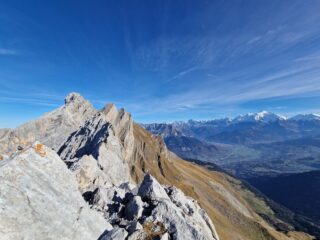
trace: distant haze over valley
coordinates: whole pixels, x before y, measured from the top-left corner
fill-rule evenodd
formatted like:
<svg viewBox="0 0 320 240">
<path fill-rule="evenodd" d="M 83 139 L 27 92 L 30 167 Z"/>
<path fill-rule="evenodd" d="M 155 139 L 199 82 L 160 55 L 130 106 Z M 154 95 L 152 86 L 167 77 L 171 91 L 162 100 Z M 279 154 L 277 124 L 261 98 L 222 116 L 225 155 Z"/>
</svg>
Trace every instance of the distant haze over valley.
<svg viewBox="0 0 320 240">
<path fill-rule="evenodd" d="M 162 136 L 170 149 L 181 157 L 215 163 L 238 176 L 244 178 L 256 176 L 272 175 L 276 175 L 284 173 L 291 173 L 302 172 L 320 169 L 320 115 L 314 113 L 306 114 L 299 114 L 289 118 L 284 116 L 265 111 L 255 113 L 250 113 L 236 117 L 232 119 L 226 118 L 202 121 L 192 120 L 167 123 L 141 124 L 148 130 L 154 134 Z"/>
</svg>

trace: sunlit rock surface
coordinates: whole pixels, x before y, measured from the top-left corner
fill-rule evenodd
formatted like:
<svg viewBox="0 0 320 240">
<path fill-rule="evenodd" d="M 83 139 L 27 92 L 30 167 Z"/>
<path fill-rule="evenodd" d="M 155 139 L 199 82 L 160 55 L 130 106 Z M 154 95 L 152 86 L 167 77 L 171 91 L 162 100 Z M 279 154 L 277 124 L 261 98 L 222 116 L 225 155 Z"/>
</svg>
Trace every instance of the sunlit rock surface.
<svg viewBox="0 0 320 240">
<path fill-rule="evenodd" d="M 19 239 L 87 239 L 97 239 L 106 229 L 111 230 L 111 225 L 96 212 L 90 209 L 78 190 L 78 185 L 74 177 L 67 167 L 55 152 L 39 143 L 35 143 L 32 147 L 14 156 L 0 167 L 0 239 L 14 240 Z"/>
</svg>

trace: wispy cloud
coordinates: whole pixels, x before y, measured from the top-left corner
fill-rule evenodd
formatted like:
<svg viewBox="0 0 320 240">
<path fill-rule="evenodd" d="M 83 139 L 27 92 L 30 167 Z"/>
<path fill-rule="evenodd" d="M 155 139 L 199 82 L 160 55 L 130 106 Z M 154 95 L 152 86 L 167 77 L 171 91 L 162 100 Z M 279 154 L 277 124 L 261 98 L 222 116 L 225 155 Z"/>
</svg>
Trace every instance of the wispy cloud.
<svg viewBox="0 0 320 240">
<path fill-rule="evenodd" d="M 179 112 L 213 108 L 234 107 L 241 105 L 243 102 L 255 100 L 279 97 L 283 97 L 306 96 L 311 94 L 320 95 L 320 64 L 316 58 L 308 58 L 309 61 L 303 63 L 294 61 L 279 68 L 276 66 L 267 70 L 263 68 L 259 71 L 250 71 L 246 68 L 241 70 L 220 76 L 214 76 L 220 81 L 213 81 L 210 77 L 206 82 L 203 78 L 200 82 L 195 81 L 191 88 L 187 91 L 176 93 L 160 98 L 149 99 L 144 102 L 136 103 L 134 111 L 136 111 L 143 115 L 162 113 Z"/>
<path fill-rule="evenodd" d="M 180 78 L 198 69 L 197 67 L 192 67 L 190 68 L 180 72 L 168 80 L 170 81 Z"/>
<path fill-rule="evenodd" d="M 0 48 L 0 56 L 9 56 L 18 55 L 19 53 L 17 50 L 4 48 Z"/>
<path fill-rule="evenodd" d="M 57 107 L 62 105 L 56 102 L 53 102 L 47 99 L 43 99 L 24 97 L 2 97 L 1 95 L 0 100 L 0 102 L 7 103 L 15 103 L 32 105 L 36 105 L 52 107 Z"/>
<path fill-rule="evenodd" d="M 263 36 L 258 36 L 254 37 L 247 42 L 247 44 L 252 44 L 259 41 L 262 37 Z"/>
</svg>

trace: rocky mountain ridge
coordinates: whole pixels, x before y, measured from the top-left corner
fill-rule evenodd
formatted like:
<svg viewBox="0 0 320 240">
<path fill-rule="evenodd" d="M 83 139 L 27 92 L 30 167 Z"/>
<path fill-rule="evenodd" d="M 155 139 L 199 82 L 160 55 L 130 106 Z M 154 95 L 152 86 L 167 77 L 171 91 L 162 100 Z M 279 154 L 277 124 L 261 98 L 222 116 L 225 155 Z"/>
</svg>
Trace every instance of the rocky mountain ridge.
<svg viewBox="0 0 320 240">
<path fill-rule="evenodd" d="M 285 232 L 281 232 L 276 226 L 284 223 L 267 205 L 264 200 L 256 196 L 248 190 L 244 190 L 241 182 L 223 173 L 214 171 L 182 160 L 167 150 L 166 146 L 160 137 L 153 136 L 134 122 L 129 114 L 122 109 L 117 110 L 114 105 L 108 105 L 101 111 L 92 110 L 90 116 L 85 114 L 89 111 L 80 111 L 78 118 L 82 121 L 77 128 L 73 123 L 74 130 L 56 148 L 58 141 L 55 134 L 49 136 L 45 134 L 47 127 L 24 132 L 19 140 L 30 133 L 29 140 L 39 136 L 45 140 L 48 147 L 56 149 L 65 163 L 65 171 L 71 171 L 73 177 L 77 183 L 78 190 L 91 208 L 100 214 L 106 223 L 104 232 L 99 239 L 252 239 L 312 239 L 309 235 L 296 231 L 288 224 Z M 8 157 L 1 153 L 4 162 L 0 168 L 0 175 L 3 169 L 16 161 L 14 157 L 19 156 L 29 149 L 27 142 L 22 147 L 17 140 L 12 146 L 17 145 L 18 153 L 10 153 L 9 149 L 4 150 Z M 32 151 L 44 158 L 43 163 L 50 162 L 51 153 L 47 155 L 48 148 L 36 147 Z M 38 198 L 39 192 L 30 191 L 23 211 L 33 211 L 28 202 Z M 44 126 L 48 122 L 53 123 L 57 117 L 55 111 L 35 121 L 37 123 L 44 121 Z M 69 119 L 65 113 L 71 101 L 67 102 L 58 112 L 61 119 Z M 33 190 L 33 184 L 39 180 L 36 178 L 25 181 L 30 185 L 21 187 Z M 273 219 L 273 225 L 261 218 L 262 214 L 268 214 L 269 218 Z M 55 128 L 58 133 L 66 127 L 60 121 Z M 50 169 L 42 172 L 48 182 L 51 174 Z M 71 94 L 67 99 L 78 99 L 78 94 Z M 13 187 L 9 182 L 3 186 L 9 191 Z M 31 217 L 35 224 L 40 224 L 41 220 Z M 20 175 L 15 176 L 15 168 L 11 168 L 13 176 L 20 179 Z M 27 155 L 30 160 L 37 157 L 31 154 Z M 6 222 L 1 213 L 0 222 Z M 7 204 L 13 201 L 13 197 L 8 199 Z M 72 227 L 69 222 L 65 225 Z M 46 192 L 41 190 L 46 197 Z M 5 178 L 6 174 L 0 177 Z M 31 134 L 36 131 L 35 135 Z"/>
<path fill-rule="evenodd" d="M 0 152 L 7 154 L 14 151 L 18 148 L 23 148 L 30 145 L 35 141 L 39 141 L 47 145 L 56 150 L 58 150 L 60 146 L 69 135 L 79 127 L 82 123 L 96 112 L 91 103 L 83 98 L 79 93 L 70 93 L 65 99 L 64 105 L 53 111 L 35 120 L 24 124 L 14 129 L 0 129 Z"/>
</svg>

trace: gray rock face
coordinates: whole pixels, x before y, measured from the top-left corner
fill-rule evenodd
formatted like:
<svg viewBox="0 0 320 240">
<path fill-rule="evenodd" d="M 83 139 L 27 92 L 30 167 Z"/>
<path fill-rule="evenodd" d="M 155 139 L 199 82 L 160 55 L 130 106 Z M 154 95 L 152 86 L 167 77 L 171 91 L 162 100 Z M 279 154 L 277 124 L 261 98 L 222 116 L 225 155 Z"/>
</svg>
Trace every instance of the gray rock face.
<svg viewBox="0 0 320 240">
<path fill-rule="evenodd" d="M 137 239 L 141 240 L 151 238 L 176 240 L 183 239 L 208 240 L 217 240 L 219 239 L 214 226 L 205 211 L 198 205 L 196 201 L 186 196 L 178 189 L 174 187 L 164 187 L 154 178 L 150 175 L 146 175 L 138 190 L 138 196 L 131 191 L 124 190 L 119 187 L 114 187 L 98 189 L 94 192 L 90 202 L 92 208 L 97 210 L 102 213 L 105 217 L 115 228 L 119 227 L 126 230 L 125 232 L 130 240 Z M 119 230 L 115 230 L 104 234 L 104 239 L 118 239 Z M 121 234 L 123 237 L 124 230 Z M 116 238 L 109 238 L 112 236 Z"/>
<path fill-rule="evenodd" d="M 127 160 L 132 156 L 134 147 L 133 125 L 133 121 L 130 114 L 123 109 L 121 109 L 118 111 L 114 104 L 107 104 L 105 108 L 103 110 L 104 115 L 107 121 L 111 123 L 115 132 L 119 139 L 122 146 L 123 146 L 122 151 L 123 157 Z"/>
<path fill-rule="evenodd" d="M 69 162 L 73 162 L 77 165 L 73 168 L 83 169 L 82 173 L 79 174 L 90 176 L 91 177 L 86 179 L 90 181 L 86 185 L 88 189 L 92 185 L 98 185 L 93 179 L 100 178 L 105 183 L 117 185 L 131 180 L 128 165 L 125 159 L 125 153 L 124 148 L 125 141 L 122 141 L 119 131 L 113 125 L 121 124 L 122 120 L 117 120 L 120 113 L 110 110 L 108 111 L 104 110 L 97 113 L 87 121 L 85 123 L 79 130 L 71 134 L 67 141 L 62 145 L 58 152 L 62 159 Z M 88 156 L 96 161 L 96 164 L 91 160 L 90 167 L 85 167 L 88 157 L 84 156 Z M 116 113 L 116 120 L 113 119 Z M 96 173 L 95 177 L 92 173 Z"/>
<path fill-rule="evenodd" d="M 165 228 L 167 233 L 171 236 L 172 239 L 200 239 L 204 240 L 209 239 L 219 239 L 214 226 L 204 210 L 200 208 L 196 201 L 188 197 L 186 197 L 182 191 L 174 187 L 163 187 L 158 183 L 156 179 L 147 174 L 139 189 L 139 194 L 142 193 L 145 200 L 148 201 L 156 199 L 153 203 L 154 207 L 150 215 L 146 218 L 145 223 L 152 223 L 153 225 L 160 224 Z M 153 197 L 157 195 L 157 199 Z M 149 199 L 145 196 L 150 196 Z M 144 190 L 148 188 L 148 191 Z M 148 192 L 148 194 L 144 193 Z"/>
<path fill-rule="evenodd" d="M 16 151 L 19 145 L 24 148 L 30 146 L 34 141 L 39 141 L 51 148 L 58 150 L 60 146 L 72 132 L 76 130 L 90 117 L 96 112 L 92 105 L 80 95 L 76 93 L 70 93 L 65 100 L 65 104 L 59 108 L 51 112 L 46 114 L 38 119 L 22 125 L 13 130 L 9 129 L 0 129 L 0 153 L 6 154 L 10 154 Z"/>
<path fill-rule="evenodd" d="M 87 204 L 79 193 L 77 183 L 74 177 L 63 162 L 55 152 L 41 144 L 37 143 L 32 147 L 27 149 L 23 152 L 16 155 L 0 167 L 0 177 L 1 181 L 0 188 L 0 238 L 8 240 L 25 239 L 27 240 L 38 239 L 97 239 L 106 229 L 111 230 L 111 225 L 100 216 L 97 212 L 90 210 Z"/>
<path fill-rule="evenodd" d="M 103 188 L 99 188 L 94 191 L 89 193 L 92 196 L 89 202 L 92 206 L 92 208 L 98 211 L 103 213 L 104 218 L 109 222 L 112 223 L 122 221 L 119 217 L 120 211 L 124 209 L 124 205 L 122 203 L 124 200 L 126 191 L 116 186 L 111 186 L 113 187 Z"/>
<path fill-rule="evenodd" d="M 154 201 L 158 200 L 169 200 L 169 198 L 166 192 L 163 187 L 159 184 L 157 180 L 150 175 L 146 175 L 144 178 L 144 179 L 140 186 L 138 191 L 138 195 L 142 197 L 144 199 L 149 199 Z"/>
<path fill-rule="evenodd" d="M 107 176 L 105 172 L 101 170 L 101 169 L 98 165 L 97 160 L 95 159 L 90 155 L 84 155 L 79 159 L 75 162 L 71 162 L 70 168 L 76 177 L 78 184 L 79 191 L 82 193 L 90 191 L 93 191 L 101 186 L 103 186 L 107 187 L 111 186 L 109 176 Z"/>
</svg>

